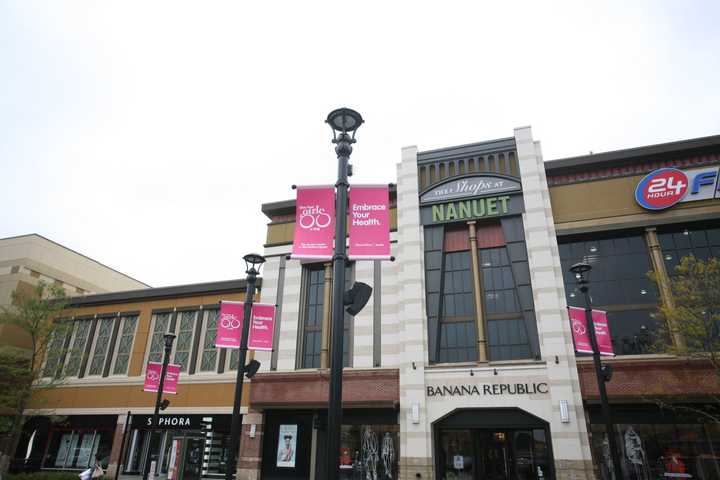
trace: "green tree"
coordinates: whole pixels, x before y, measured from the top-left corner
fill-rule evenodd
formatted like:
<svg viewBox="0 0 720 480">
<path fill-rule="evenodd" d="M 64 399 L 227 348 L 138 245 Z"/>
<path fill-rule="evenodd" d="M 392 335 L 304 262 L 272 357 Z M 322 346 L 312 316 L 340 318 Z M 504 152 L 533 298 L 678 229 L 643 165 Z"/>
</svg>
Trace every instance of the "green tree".
<svg viewBox="0 0 720 480">
<path fill-rule="evenodd" d="M 0 474 L 6 473 L 17 448 L 24 423 L 26 419 L 23 414 L 32 396 L 39 391 L 52 388 L 62 382 L 61 360 L 64 356 L 63 348 L 70 324 L 57 320 L 67 303 L 64 290 L 59 286 L 40 283 L 33 288 L 25 290 L 17 289 L 12 295 L 12 304 L 8 307 L 0 307 L 0 325 L 12 325 L 30 340 L 30 348 L 23 348 L 4 346 L 0 347 Z"/>
<path fill-rule="evenodd" d="M 720 258 L 714 257 L 704 260 L 691 256 L 685 256 L 675 268 L 669 283 L 670 301 L 658 307 L 658 317 L 662 320 L 655 351 L 661 353 L 666 353 L 685 358 L 708 361 L 720 382 Z M 660 400 L 653 400 L 661 406 L 684 410 L 701 415 L 714 422 L 720 423 L 720 396 L 702 410 L 685 406 L 681 407 L 674 407 Z M 650 276 L 656 281 L 655 275 Z"/>
</svg>

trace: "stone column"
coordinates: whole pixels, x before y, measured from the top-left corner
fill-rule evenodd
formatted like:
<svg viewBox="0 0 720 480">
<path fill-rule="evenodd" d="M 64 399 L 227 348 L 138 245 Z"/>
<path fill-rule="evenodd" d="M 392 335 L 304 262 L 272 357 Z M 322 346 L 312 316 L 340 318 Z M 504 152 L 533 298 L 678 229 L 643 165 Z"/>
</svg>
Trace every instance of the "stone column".
<svg viewBox="0 0 720 480">
<path fill-rule="evenodd" d="M 571 332 L 566 306 L 564 286 L 548 186 L 539 142 L 533 141 L 530 127 L 514 129 L 525 208 L 523 219 L 541 352 L 546 364 L 550 398 L 552 403 L 551 432 L 553 452 L 558 480 L 593 478 L 592 462 Z M 562 424 L 560 417 L 560 399 L 568 402 L 570 421 Z"/>
<path fill-rule="evenodd" d="M 400 320 L 398 336 L 400 353 L 399 357 L 400 385 L 400 427 L 399 480 L 433 479 L 433 470 L 431 440 L 431 427 L 427 418 L 424 371 L 427 360 L 427 333 L 423 279 L 423 254 L 422 227 L 420 223 L 417 163 L 417 147 L 407 147 L 402 150 L 402 159 L 398 167 L 397 201 L 398 239 L 396 266 L 399 304 L 397 315 Z M 413 408 L 418 414 L 417 424 L 413 420 Z"/>
</svg>

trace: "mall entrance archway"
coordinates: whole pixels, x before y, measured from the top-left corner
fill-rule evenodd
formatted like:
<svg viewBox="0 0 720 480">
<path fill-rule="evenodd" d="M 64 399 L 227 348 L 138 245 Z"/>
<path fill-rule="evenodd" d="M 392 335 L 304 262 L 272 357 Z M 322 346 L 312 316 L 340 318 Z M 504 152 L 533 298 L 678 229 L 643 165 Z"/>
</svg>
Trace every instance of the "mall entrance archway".
<svg viewBox="0 0 720 480">
<path fill-rule="evenodd" d="M 436 477 L 440 480 L 551 480 L 555 478 L 549 427 L 547 422 L 518 408 L 458 409 L 433 423 Z"/>
</svg>

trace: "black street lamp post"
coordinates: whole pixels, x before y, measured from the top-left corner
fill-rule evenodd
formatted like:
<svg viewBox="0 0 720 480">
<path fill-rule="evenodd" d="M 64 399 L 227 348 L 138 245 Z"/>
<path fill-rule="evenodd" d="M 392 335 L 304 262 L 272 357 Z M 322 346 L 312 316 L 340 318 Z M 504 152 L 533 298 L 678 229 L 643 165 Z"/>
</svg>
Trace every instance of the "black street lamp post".
<svg viewBox="0 0 720 480">
<path fill-rule="evenodd" d="M 166 333 L 164 336 L 165 345 L 164 346 L 164 354 L 161 372 L 156 399 L 154 412 L 152 422 L 152 429 L 149 436 L 149 439 L 158 427 L 160 410 L 164 408 L 162 398 L 165 379 L 173 343 L 176 337 L 175 333 Z M 150 457 L 150 445 L 151 443 L 148 438 L 145 462 L 143 470 L 143 480 L 148 480 L 149 472 L 151 464 Z"/>
<path fill-rule="evenodd" d="M 258 254 L 249 254 L 242 257 L 246 264 L 246 296 L 243 315 L 243 326 L 241 334 L 234 401 L 231 426 L 230 448 L 225 476 L 225 480 L 232 480 L 236 470 L 237 463 L 236 459 L 239 454 L 239 450 L 241 426 L 241 418 L 240 411 L 244 378 L 246 373 L 250 376 L 249 368 L 245 367 L 248 348 L 248 336 L 251 318 L 252 305 L 256 290 L 256 283 L 261 265 L 265 262 L 265 258 Z"/>
<path fill-rule="evenodd" d="M 600 358 L 600 353 L 597 341 L 594 324 L 592 317 L 592 300 L 590 295 L 588 286 L 589 280 L 587 277 L 592 267 L 586 263 L 577 263 L 571 266 L 570 270 L 575 276 L 581 292 L 584 294 L 585 304 L 585 311 L 586 321 L 593 353 L 593 360 L 598 386 L 602 411 L 605 423 L 608 440 L 608 446 L 610 453 L 614 474 L 612 478 L 618 479 L 623 478 L 620 459 L 618 453 L 615 430 L 611 415 L 611 410 L 608 399 L 605 383 L 609 381 L 612 372 L 609 366 L 603 368 Z"/>
<path fill-rule="evenodd" d="M 339 452 L 342 418 L 342 387 L 345 279 L 345 267 L 348 259 L 346 253 L 347 209 L 350 167 L 348 161 L 353 150 L 352 145 L 355 141 L 355 132 L 363 122 L 361 115 L 355 111 L 344 107 L 331 112 L 326 120 L 333 130 L 335 149 L 338 161 L 338 176 L 336 184 L 336 224 L 333 263 L 331 342 L 331 350 L 329 396 L 327 431 L 326 480 L 332 480 L 337 478 L 339 465 Z"/>
</svg>

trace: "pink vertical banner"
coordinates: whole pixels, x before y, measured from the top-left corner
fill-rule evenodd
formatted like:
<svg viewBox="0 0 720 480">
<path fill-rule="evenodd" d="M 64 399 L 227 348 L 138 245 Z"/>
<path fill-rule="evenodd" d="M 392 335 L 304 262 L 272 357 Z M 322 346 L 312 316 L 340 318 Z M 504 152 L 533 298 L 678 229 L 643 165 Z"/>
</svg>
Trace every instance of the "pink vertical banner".
<svg viewBox="0 0 720 480">
<path fill-rule="evenodd" d="M 275 313 L 276 309 L 275 305 L 254 303 L 252 310 L 250 329 L 248 343 L 248 348 L 254 350 L 267 351 L 271 351 L 273 347 L 273 337 L 275 318 Z"/>
<path fill-rule="evenodd" d="M 593 353 L 592 347 L 587 326 L 586 316 L 584 308 L 574 307 L 568 307 L 572 333 L 576 352 L 581 353 Z"/>
<path fill-rule="evenodd" d="M 388 185 L 382 186 L 352 186 L 349 193 L 349 258 L 357 260 L 385 260 L 390 258 L 390 237 L 389 192 Z"/>
<path fill-rule="evenodd" d="M 335 190 L 333 186 L 306 186 L 297 188 L 295 229 L 292 250 L 292 258 L 305 259 L 331 259 L 333 255 L 333 244 L 335 221 Z"/>
<path fill-rule="evenodd" d="M 146 369 L 146 375 L 143 390 L 147 392 L 158 392 L 160 380 L 162 369 L 162 364 L 158 362 L 148 362 Z M 181 369 L 181 365 L 173 364 L 168 364 L 165 378 L 163 386 L 163 393 L 170 394 L 176 394 Z"/>
<path fill-rule="evenodd" d="M 239 348 L 242 327 L 242 323 L 244 316 L 244 302 L 221 301 L 216 334 L 215 346 L 227 348 Z"/>
<path fill-rule="evenodd" d="M 614 354 L 606 311 L 592 310 L 592 316 L 595 329 L 595 334 L 599 351 L 601 355 L 614 356 Z"/>
<path fill-rule="evenodd" d="M 578 307 L 568 307 L 569 314 L 573 338 L 576 352 L 581 353 L 593 353 L 591 342 L 587 325 L 585 309 Z M 614 356 L 612 342 L 607 319 L 607 312 L 598 310 L 592 310 L 592 316 L 599 353 L 602 355 Z"/>
</svg>

